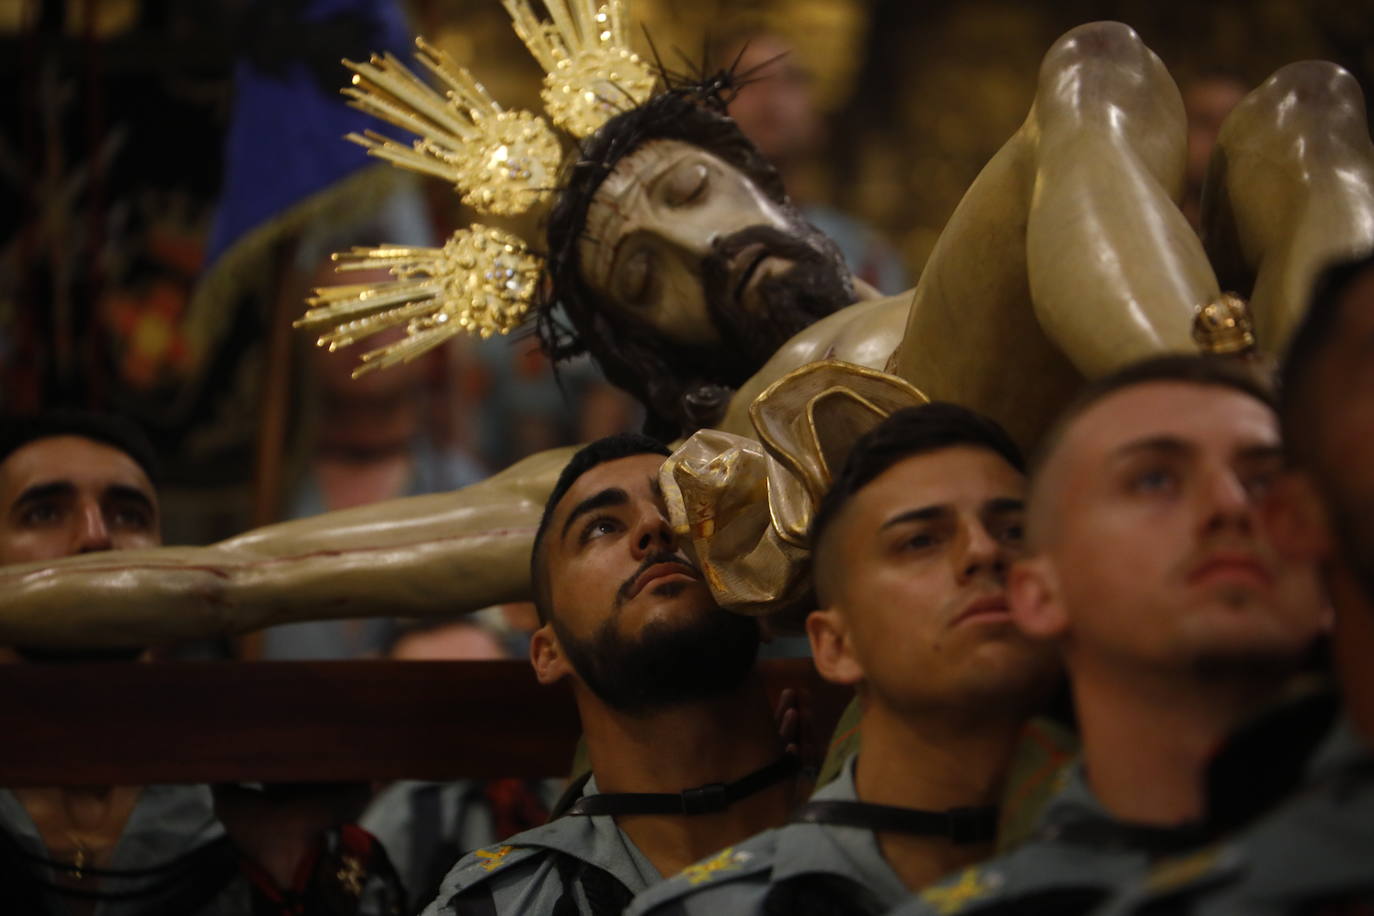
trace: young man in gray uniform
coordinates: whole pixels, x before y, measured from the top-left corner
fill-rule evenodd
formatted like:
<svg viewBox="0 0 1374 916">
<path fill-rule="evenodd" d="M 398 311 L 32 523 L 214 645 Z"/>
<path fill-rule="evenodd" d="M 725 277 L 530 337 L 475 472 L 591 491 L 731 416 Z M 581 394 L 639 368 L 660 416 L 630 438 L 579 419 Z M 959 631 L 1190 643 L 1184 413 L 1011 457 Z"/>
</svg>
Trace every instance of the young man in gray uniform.
<svg viewBox="0 0 1374 916">
<path fill-rule="evenodd" d="M 786 819 L 795 791 L 796 760 L 783 753 L 764 688 L 754 669 L 760 634 L 755 620 L 720 610 L 696 567 L 681 553 L 667 517 L 657 476 L 668 449 L 642 436 L 622 435 L 592 443 L 572 457 L 547 503 L 532 552 L 531 570 L 542 627 L 533 635 L 530 652 L 536 676 L 544 685 L 568 678 L 579 710 L 592 773 L 572 807 L 549 823 L 468 855 L 449 872 L 428 914 L 619 914 L 638 892 L 700 858 Z"/>
<path fill-rule="evenodd" d="M 1082 757 L 1045 811 L 1033 840 L 1006 856 L 968 869 L 925 890 L 898 911 L 905 914 L 1087 912 L 1158 858 L 1206 841 L 1204 774 L 1211 755 L 1234 726 L 1275 697 L 1323 626 L 1325 607 L 1311 563 L 1280 551 L 1261 524 L 1262 497 L 1282 466 L 1278 422 L 1268 392 L 1241 366 L 1202 357 L 1176 356 L 1141 363 L 1092 385 L 1051 432 L 1034 474 L 1029 512 L 1029 556 L 1014 565 L 1008 581 L 1013 616 L 1024 632 L 1057 643 L 1069 674 L 1082 737 Z"/>
<path fill-rule="evenodd" d="M 215 798 L 207 785 L 29 787 L 0 790 L 0 874 L 5 912 L 31 916 L 180 914 L 214 916 L 295 911 L 344 916 L 399 913 L 402 893 L 389 863 L 374 839 L 357 827 L 335 827 L 334 795 L 278 792 L 268 801 L 244 789 Z M 0 565 L 88 553 L 154 547 L 161 541 L 156 462 L 151 445 L 136 427 L 112 415 L 56 410 L 38 416 L 0 421 Z M 91 652 L 0 647 L 0 663 L 56 663 L 85 660 L 132 661 L 144 653 L 139 647 Z"/>
<path fill-rule="evenodd" d="M 1016 446 L 997 424 L 956 405 L 936 403 L 899 411 L 859 439 L 815 517 L 811 533 L 819 609 L 808 616 L 807 625 L 817 669 L 829 681 L 854 686 L 862 708 L 863 750 L 784 827 L 770 830 L 704 861 L 637 897 L 630 913 L 679 914 L 822 912 L 839 914 L 884 912 L 930 881 L 990 854 L 1008 762 L 1025 720 L 1047 697 L 1057 676 L 1052 652 L 1021 634 L 1012 623 L 1005 595 L 1005 571 L 1022 547 L 1024 464 Z"/>
<path fill-rule="evenodd" d="M 229 913 L 241 890 L 236 856 L 215 816 L 209 786 L 156 785 L 152 786 L 31 787 L 0 790 L 0 874 L 4 874 L 5 899 L 15 912 L 63 914 L 75 911 L 128 914 L 144 912 Z M 161 541 L 155 462 L 151 447 L 138 430 L 114 418 L 90 413 L 56 413 L 0 424 L 0 565 L 86 553 L 156 546 Z M 5 662 L 57 660 L 66 657 L 132 661 L 141 654 L 140 648 L 96 653 L 61 653 L 5 646 L 0 652 Z"/>
<path fill-rule="evenodd" d="M 1225 809 L 1229 800 L 1219 792 L 1238 781 L 1245 763 L 1273 774 L 1272 782 L 1291 774 L 1284 800 L 1226 842 L 1160 864 L 1142 883 L 1123 894 L 1110 911 L 1126 913 L 1169 907 L 1171 911 L 1203 914 L 1374 913 L 1374 665 L 1374 447 L 1374 257 L 1334 266 L 1319 278 L 1310 310 L 1295 335 L 1282 369 L 1282 421 L 1291 468 L 1273 490 L 1270 518 L 1277 537 L 1323 561 L 1335 611 L 1332 652 L 1344 707 L 1331 695 L 1280 708 L 1232 739 L 1214 770 L 1212 807 Z M 1267 793 L 1247 793 L 1236 801 L 1243 813 L 1264 812 Z"/>
</svg>

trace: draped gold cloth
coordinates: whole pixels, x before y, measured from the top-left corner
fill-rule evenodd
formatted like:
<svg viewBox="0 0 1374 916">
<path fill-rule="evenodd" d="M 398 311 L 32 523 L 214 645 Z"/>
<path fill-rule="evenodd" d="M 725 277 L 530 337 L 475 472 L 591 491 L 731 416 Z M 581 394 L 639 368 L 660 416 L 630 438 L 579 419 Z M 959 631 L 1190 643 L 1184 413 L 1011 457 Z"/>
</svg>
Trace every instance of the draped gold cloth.
<svg viewBox="0 0 1374 916">
<path fill-rule="evenodd" d="M 764 615 L 798 602 L 809 590 L 809 528 L 820 501 L 843 466 L 856 440 L 896 410 L 928 402 L 925 394 L 898 377 L 838 360 L 824 360 L 793 371 L 766 389 L 751 405 L 750 416 L 759 441 L 712 429 L 698 431 L 671 455 L 659 475 L 674 530 L 689 545 L 718 604 L 737 613 Z"/>
</svg>

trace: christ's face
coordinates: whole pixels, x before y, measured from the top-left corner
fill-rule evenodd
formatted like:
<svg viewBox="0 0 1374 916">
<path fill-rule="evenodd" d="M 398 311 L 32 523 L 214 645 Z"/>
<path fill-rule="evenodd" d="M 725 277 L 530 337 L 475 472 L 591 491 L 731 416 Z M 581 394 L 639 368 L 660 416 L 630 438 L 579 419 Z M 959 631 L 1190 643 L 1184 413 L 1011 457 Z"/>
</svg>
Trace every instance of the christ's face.
<svg viewBox="0 0 1374 916">
<path fill-rule="evenodd" d="M 721 343 L 719 316 L 741 312 L 765 316 L 779 297 L 790 295 L 797 281 L 835 301 L 831 310 L 852 302 L 847 273 L 828 241 L 802 219 L 793 208 L 770 199 L 745 173 L 704 149 L 676 140 L 653 140 L 622 159 L 598 189 L 590 207 L 580 251 L 584 282 L 610 308 L 653 328 L 674 344 L 705 348 Z"/>
</svg>

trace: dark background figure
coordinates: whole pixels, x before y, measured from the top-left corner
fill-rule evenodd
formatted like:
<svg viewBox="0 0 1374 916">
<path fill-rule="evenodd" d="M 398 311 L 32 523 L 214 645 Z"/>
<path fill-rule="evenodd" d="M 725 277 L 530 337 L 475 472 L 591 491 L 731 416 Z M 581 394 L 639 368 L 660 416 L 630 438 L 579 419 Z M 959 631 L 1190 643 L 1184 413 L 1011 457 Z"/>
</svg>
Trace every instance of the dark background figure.
<svg viewBox="0 0 1374 916">
<path fill-rule="evenodd" d="M 1207 74 L 1180 86 L 1188 122 L 1188 153 L 1185 176 L 1186 184 L 1182 210 L 1195 230 L 1200 230 L 1201 207 L 1204 182 L 1221 127 L 1230 112 L 1252 88 L 1236 77 L 1222 74 Z"/>
<path fill-rule="evenodd" d="M 358 363 L 354 352 L 312 347 L 304 339 L 293 349 L 301 354 L 302 428 L 293 437 L 300 443 L 284 498 L 283 518 L 294 519 L 400 497 L 456 490 L 485 478 L 488 472 L 473 452 L 435 416 L 435 406 L 452 407 L 446 400 L 446 364 L 454 361 L 452 352 L 433 352 L 385 371 L 351 377 Z M 384 270 L 337 273 L 331 254 L 385 238 L 397 244 L 436 245 L 429 206 L 413 182 L 406 182 L 381 201 L 374 211 L 342 225 L 338 220 L 311 223 L 302 231 L 291 270 L 282 278 L 283 286 L 296 285 L 302 298 L 315 288 L 346 282 L 379 282 L 390 278 Z M 380 655 L 394 636 L 395 623 L 386 617 L 344 621 L 321 621 L 270 628 L 261 634 L 261 658 L 278 660 L 348 658 Z M 372 345 L 378 346 L 402 336 L 404 329 L 396 328 Z"/>
<path fill-rule="evenodd" d="M 815 99 L 815 73 L 803 54 L 780 33 L 761 29 L 739 33 L 720 43 L 714 60 L 733 66 L 738 73 L 751 75 L 729 105 L 729 114 L 760 152 L 778 169 L 785 187 L 805 218 L 839 246 L 853 274 L 886 296 L 897 293 L 911 286 L 908 271 L 897 251 L 873 229 L 824 201 L 823 181 L 816 178 L 819 156 L 827 144 L 826 123 Z"/>
<path fill-rule="evenodd" d="M 510 778 L 482 780 L 433 781 L 399 780 L 381 787 L 357 822 L 383 843 L 406 889 L 409 912 L 418 912 L 438 895 L 444 874 L 465 854 L 544 823 L 564 787 L 563 780 L 532 781 Z M 399 629 L 386 655 L 389 659 L 419 661 L 505 659 L 524 656 L 528 651 L 528 635 L 507 626 L 501 615 L 484 612 L 463 619 L 417 622 Z"/>
</svg>

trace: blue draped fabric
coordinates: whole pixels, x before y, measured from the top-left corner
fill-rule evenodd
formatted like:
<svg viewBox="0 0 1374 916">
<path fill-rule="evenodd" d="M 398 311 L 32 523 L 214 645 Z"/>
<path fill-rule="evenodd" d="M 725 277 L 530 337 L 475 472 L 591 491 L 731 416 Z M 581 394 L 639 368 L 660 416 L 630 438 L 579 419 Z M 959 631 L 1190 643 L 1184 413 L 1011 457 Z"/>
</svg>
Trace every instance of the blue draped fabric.
<svg viewBox="0 0 1374 916">
<path fill-rule="evenodd" d="M 206 262 L 207 269 L 247 234 L 286 215 L 293 207 L 367 166 L 377 163 L 362 148 L 341 139 L 350 131 L 386 130 L 387 125 L 348 106 L 339 91 L 352 75 L 339 63 L 340 59 L 366 60 L 369 53 L 389 50 L 408 60 L 412 35 L 395 0 L 267 0 L 256 5 L 248 44 L 235 70 L 235 96 L 226 143 L 224 182 L 209 241 Z"/>
</svg>

